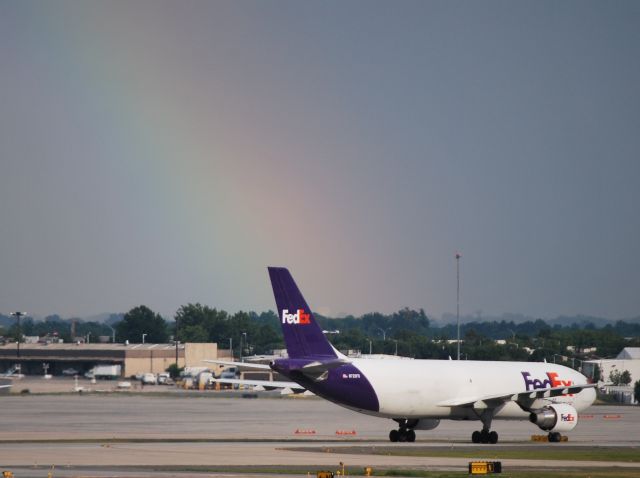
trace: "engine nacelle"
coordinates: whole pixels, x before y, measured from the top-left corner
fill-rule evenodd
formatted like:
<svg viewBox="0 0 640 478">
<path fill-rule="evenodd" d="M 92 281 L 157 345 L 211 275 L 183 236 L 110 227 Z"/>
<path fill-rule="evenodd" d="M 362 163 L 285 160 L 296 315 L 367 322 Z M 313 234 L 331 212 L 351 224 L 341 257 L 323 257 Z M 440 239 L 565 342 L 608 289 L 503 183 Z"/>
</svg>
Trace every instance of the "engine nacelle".
<svg viewBox="0 0 640 478">
<path fill-rule="evenodd" d="M 438 419 L 419 419 L 418 423 L 412 428 L 419 430 L 430 430 L 434 429 L 440 424 L 440 420 Z"/>
<path fill-rule="evenodd" d="M 578 415 L 576 410 L 573 406 L 566 404 L 552 404 L 536 411 L 531 412 L 529 417 L 530 421 L 545 431 L 556 432 L 564 432 L 572 430 L 577 425 L 578 419 Z"/>
</svg>

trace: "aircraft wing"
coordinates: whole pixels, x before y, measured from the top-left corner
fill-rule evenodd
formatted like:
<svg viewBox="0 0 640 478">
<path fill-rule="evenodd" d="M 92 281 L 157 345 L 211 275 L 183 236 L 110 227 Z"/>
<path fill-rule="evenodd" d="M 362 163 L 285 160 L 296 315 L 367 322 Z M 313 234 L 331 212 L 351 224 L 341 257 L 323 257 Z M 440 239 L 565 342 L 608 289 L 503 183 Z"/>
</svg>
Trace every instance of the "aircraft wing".
<svg viewBox="0 0 640 478">
<path fill-rule="evenodd" d="M 11 384 L 7 384 L 5 385 L 0 385 L 0 389 L 5 388 L 9 388 L 13 385 Z"/>
<path fill-rule="evenodd" d="M 476 397 L 470 397 L 453 399 L 438 403 L 437 406 L 442 407 L 460 407 L 487 408 L 493 408 L 510 401 L 516 402 L 522 407 L 526 408 L 536 400 L 539 399 L 559 396 L 577 393 L 584 389 L 598 387 L 595 383 L 565 386 L 552 387 L 527 391 L 519 391 L 512 393 L 491 395 Z"/>
<path fill-rule="evenodd" d="M 279 388 L 283 389 L 288 388 L 294 391 L 305 391 L 306 389 L 295 382 L 279 381 L 256 380 L 238 379 L 214 378 L 213 377 L 212 381 L 222 383 L 234 385 L 240 385 L 261 386 L 267 388 Z"/>
<path fill-rule="evenodd" d="M 220 360 L 209 359 L 205 359 L 201 362 L 212 363 L 225 366 L 234 366 L 242 368 L 246 368 L 260 370 L 271 370 L 270 366 L 266 364 L 253 363 L 249 362 L 239 362 Z"/>
</svg>

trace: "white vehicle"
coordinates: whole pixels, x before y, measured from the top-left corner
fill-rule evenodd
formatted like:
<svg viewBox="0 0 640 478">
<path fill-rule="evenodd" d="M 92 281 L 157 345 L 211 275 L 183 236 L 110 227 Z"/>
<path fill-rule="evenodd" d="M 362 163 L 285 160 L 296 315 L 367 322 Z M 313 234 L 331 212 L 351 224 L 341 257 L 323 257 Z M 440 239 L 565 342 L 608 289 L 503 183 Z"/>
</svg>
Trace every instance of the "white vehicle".
<svg viewBox="0 0 640 478">
<path fill-rule="evenodd" d="M 120 377 L 121 373 L 121 365 L 97 365 L 89 371 L 85 373 L 85 377 L 91 379 L 115 379 Z"/>
<path fill-rule="evenodd" d="M 228 379 L 238 379 L 240 373 L 238 367 L 234 366 L 230 366 L 225 368 L 220 374 L 220 382 L 224 384 L 223 380 Z M 240 385 L 237 383 L 228 383 L 234 389 L 239 389 Z"/>
<path fill-rule="evenodd" d="M 141 382 L 146 385 L 156 385 L 157 383 L 157 379 L 155 374 L 151 373 L 144 373 L 142 377 Z"/>
<path fill-rule="evenodd" d="M 79 373 L 79 371 L 73 368 L 67 368 L 63 370 L 62 369 L 62 374 L 66 376 L 71 376 L 78 375 Z"/>
<path fill-rule="evenodd" d="M 330 344 L 315 321 L 314 316 L 287 269 L 270 267 L 269 272 L 289 357 L 275 360 L 269 365 L 242 363 L 243 367 L 274 370 L 289 378 L 292 382 L 274 382 L 220 378 L 215 380 L 223 383 L 255 385 L 284 388 L 296 391 L 308 390 L 339 405 L 364 414 L 392 419 L 399 425 L 388 434 L 391 441 L 415 442 L 415 430 L 430 430 L 436 428 L 442 419 L 481 421 L 483 429 L 473 432 L 471 438 L 474 443 L 498 443 L 498 433 L 490 429 L 494 420 L 528 420 L 549 433 L 549 441 L 560 441 L 560 433 L 572 430 L 578 424 L 578 412 L 587 409 L 595 400 L 595 384 L 589 384 L 586 377 L 573 369 L 549 363 L 479 361 L 350 359 L 339 352 Z M 224 364 L 229 362 L 211 361 Z"/>
<path fill-rule="evenodd" d="M 238 367 L 234 366 L 229 366 L 231 367 L 225 367 L 220 374 L 220 378 L 237 378 L 240 374 Z"/>
<path fill-rule="evenodd" d="M 203 371 L 198 374 L 196 378 L 195 382 L 198 388 L 202 390 L 210 386 L 213 382 L 213 377 L 214 377 L 213 373 L 207 370 L 208 371 Z"/>
</svg>

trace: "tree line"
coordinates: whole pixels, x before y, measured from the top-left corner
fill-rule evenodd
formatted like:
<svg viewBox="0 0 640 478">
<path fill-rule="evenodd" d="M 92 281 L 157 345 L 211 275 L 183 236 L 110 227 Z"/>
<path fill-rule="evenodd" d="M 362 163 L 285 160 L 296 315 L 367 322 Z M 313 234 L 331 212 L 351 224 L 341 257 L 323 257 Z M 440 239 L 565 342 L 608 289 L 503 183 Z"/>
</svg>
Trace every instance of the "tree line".
<svg viewBox="0 0 640 478">
<path fill-rule="evenodd" d="M 233 314 L 198 303 L 190 303 L 179 308 L 172 320 L 167 320 L 146 306 L 140 305 L 121 315 L 114 314 L 106 323 L 75 320 L 75 334 L 96 342 L 99 336 L 112 336 L 115 328 L 116 341 L 163 343 L 176 339 L 181 342 L 217 342 L 220 348 L 232 347 L 236 355 L 264 354 L 285 347 L 278 317 L 273 311 L 259 313 L 239 311 Z M 479 360 L 557 361 L 575 366 L 575 359 L 613 357 L 625 346 L 640 346 L 640 323 L 630 323 L 622 321 L 599 328 L 592 324 L 565 326 L 557 325 L 551 326 L 542 320 L 521 322 L 503 321 L 461 323 L 461 358 Z M 457 344 L 450 341 L 456 338 L 456 324 L 435 326 L 423 309 L 416 310 L 405 308 L 391 314 L 370 313 L 357 317 L 330 318 L 315 314 L 317 320 L 335 347 L 341 350 L 360 350 L 364 353 L 376 353 L 395 354 L 417 358 L 444 359 L 457 356 Z M 55 335 L 67 342 L 71 341 L 71 320 L 51 316 L 42 321 L 23 319 L 21 325 L 21 335 Z M 0 334 L 16 339 L 18 334 L 14 320 L 10 326 L 0 330 Z M 496 344 L 497 339 L 505 340 L 505 344 Z M 593 352 L 583 352 L 595 347 Z"/>
</svg>

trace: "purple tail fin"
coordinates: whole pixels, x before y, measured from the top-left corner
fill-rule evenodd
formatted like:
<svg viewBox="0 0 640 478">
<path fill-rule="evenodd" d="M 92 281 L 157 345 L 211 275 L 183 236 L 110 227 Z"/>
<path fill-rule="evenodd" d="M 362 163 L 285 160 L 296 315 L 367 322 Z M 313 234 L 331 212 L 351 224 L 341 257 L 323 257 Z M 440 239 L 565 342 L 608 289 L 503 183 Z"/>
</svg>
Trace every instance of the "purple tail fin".
<svg viewBox="0 0 640 478">
<path fill-rule="evenodd" d="M 276 302 L 279 318 L 281 324 L 289 358 L 326 357 L 337 358 L 336 353 L 324 335 L 321 329 L 315 320 L 313 314 L 299 290 L 289 271 L 285 268 L 269 267 L 268 270 Z"/>
</svg>

